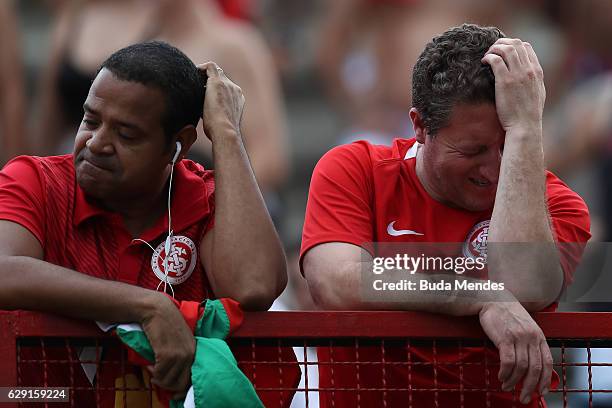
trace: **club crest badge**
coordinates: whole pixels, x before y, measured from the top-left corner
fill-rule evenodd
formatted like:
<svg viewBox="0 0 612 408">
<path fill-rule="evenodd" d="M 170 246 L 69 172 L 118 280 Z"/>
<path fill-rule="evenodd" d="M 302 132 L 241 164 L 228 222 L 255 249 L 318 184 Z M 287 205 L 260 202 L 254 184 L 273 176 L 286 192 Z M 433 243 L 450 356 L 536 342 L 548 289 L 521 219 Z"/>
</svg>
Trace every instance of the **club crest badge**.
<svg viewBox="0 0 612 408">
<path fill-rule="evenodd" d="M 195 244 L 191 239 L 184 236 L 172 236 L 172 249 L 168 257 L 167 268 L 168 266 L 167 280 L 171 285 L 181 284 L 189 278 L 195 269 L 197 260 L 197 252 Z M 166 242 L 162 241 L 157 247 L 154 252 L 151 261 L 151 267 L 156 276 L 162 281 L 166 280 L 164 266 L 164 260 L 166 256 L 164 247 Z"/>
<path fill-rule="evenodd" d="M 469 232 L 463 245 L 462 252 L 464 257 L 474 259 L 479 257 L 487 259 L 487 243 L 490 220 L 485 220 L 475 225 L 470 232 Z"/>
</svg>

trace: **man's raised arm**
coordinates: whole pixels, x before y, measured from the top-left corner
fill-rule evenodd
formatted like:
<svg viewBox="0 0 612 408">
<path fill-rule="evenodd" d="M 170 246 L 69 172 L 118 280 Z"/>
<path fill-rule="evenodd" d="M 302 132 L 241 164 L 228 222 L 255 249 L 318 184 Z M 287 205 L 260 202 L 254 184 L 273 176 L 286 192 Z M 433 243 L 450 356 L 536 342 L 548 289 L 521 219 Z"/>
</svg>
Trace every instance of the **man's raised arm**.
<svg viewBox="0 0 612 408">
<path fill-rule="evenodd" d="M 554 238 L 546 198 L 546 177 L 542 138 L 542 116 L 546 92 L 544 86 L 542 69 L 531 45 L 518 39 L 500 38 L 487 52 L 482 61 L 490 65 L 495 76 L 495 89 L 496 107 L 500 123 L 506 132 L 503 156 L 501 163 L 497 192 L 489 230 L 489 268 L 491 277 L 505 282 L 508 288 L 531 311 L 540 310 L 556 300 L 563 286 L 563 275 L 557 250 L 554 244 Z M 530 246 L 516 243 L 530 243 Z"/>
<path fill-rule="evenodd" d="M 215 164 L 215 226 L 204 238 L 201 249 L 203 254 L 202 260 L 215 295 L 219 297 L 230 297 L 240 302 L 245 309 L 256 310 L 267 310 L 284 289 L 287 281 L 286 262 L 283 249 L 259 189 L 245 150 L 240 130 L 240 124 L 244 107 L 244 97 L 240 88 L 229 80 L 215 63 L 210 62 L 199 66 L 208 76 L 203 122 L 205 133 L 212 141 Z"/>
</svg>

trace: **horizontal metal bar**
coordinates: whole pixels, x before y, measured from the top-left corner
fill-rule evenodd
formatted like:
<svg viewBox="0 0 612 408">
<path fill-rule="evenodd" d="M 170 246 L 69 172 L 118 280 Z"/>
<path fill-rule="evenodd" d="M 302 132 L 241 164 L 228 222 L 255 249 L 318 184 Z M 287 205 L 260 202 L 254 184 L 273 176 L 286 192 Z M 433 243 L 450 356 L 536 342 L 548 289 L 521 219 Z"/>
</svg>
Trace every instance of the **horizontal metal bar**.
<svg viewBox="0 0 612 408">
<path fill-rule="evenodd" d="M 357 337 L 368 338 L 388 338 L 487 339 L 476 317 L 456 317 L 433 314 L 412 312 L 351 311 L 333 312 L 321 311 L 319 312 L 258 312 L 246 313 L 243 325 L 233 334 L 233 338 L 271 338 L 290 339 L 295 338 L 308 339 Z M 547 338 L 560 339 L 595 340 L 612 339 L 612 313 L 602 312 L 541 312 L 533 315 Z M 0 310 L 0 320 L 12 320 L 16 337 L 105 337 L 93 322 L 74 320 L 52 315 L 35 312 L 23 311 L 8 312 Z"/>
</svg>

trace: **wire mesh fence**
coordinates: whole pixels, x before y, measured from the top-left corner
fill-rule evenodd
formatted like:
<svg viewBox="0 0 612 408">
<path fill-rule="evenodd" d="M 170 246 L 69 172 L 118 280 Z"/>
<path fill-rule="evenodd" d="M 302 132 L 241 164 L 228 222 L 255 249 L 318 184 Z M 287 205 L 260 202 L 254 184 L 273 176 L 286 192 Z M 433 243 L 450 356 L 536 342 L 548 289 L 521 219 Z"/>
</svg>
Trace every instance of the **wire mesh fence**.
<svg viewBox="0 0 612 408">
<path fill-rule="evenodd" d="M 269 312 L 246 314 L 245 322 L 229 341 L 239 365 L 266 406 L 325 407 L 520 407 L 519 392 L 503 392 L 497 379 L 499 356 L 482 331 L 476 319 L 403 312 Z M 148 370 L 129 364 L 126 351 L 115 337 L 101 332 L 93 324 L 28 312 L 0 312 L 0 387 L 67 387 L 70 393 L 68 402 L 45 402 L 50 406 L 90 407 L 155 407 L 159 404 Z M 545 399 L 535 395 L 530 406 L 571 407 L 612 407 L 612 313 L 539 313 L 534 316 L 547 337 L 555 359 L 552 389 Z M 42 406 L 40 402 L 14 402 L 14 406 Z"/>
</svg>

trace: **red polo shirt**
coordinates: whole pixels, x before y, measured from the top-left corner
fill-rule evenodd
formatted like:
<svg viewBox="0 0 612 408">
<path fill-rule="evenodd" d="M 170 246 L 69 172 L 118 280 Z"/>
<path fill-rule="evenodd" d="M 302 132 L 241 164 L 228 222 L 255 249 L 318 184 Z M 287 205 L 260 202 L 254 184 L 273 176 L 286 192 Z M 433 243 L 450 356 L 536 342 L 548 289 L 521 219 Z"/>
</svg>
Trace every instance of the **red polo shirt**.
<svg viewBox="0 0 612 408">
<path fill-rule="evenodd" d="M 77 184 L 72 155 L 55 157 L 19 157 L 11 161 L 0 173 L 0 219 L 15 222 L 28 229 L 39 241 L 44 251 L 44 261 L 63 266 L 99 278 L 124 282 L 155 290 L 160 281 L 153 272 L 152 256 L 154 251 L 144 243 L 133 240 L 119 215 L 105 210 L 90 202 Z M 187 277 L 183 283 L 173 285 L 176 299 L 198 301 L 215 296 L 211 293 L 206 274 L 200 262 L 199 248 L 202 237 L 213 226 L 214 202 L 214 184 L 213 173 L 190 161 L 184 160 L 177 164 L 173 183 L 172 226 L 175 236 L 183 236 L 183 244 L 176 244 L 172 277 Z M 63 347 L 46 349 L 46 359 L 66 361 L 71 358 L 73 366 L 49 364 L 47 382 L 48 386 L 67 386 L 71 375 L 75 386 L 91 387 L 80 367 L 76 354 L 69 356 Z M 162 249 L 167 233 L 167 211 L 155 225 L 139 237 L 155 248 Z M 120 372 L 116 365 L 102 365 L 97 373 L 98 386 L 113 387 Z M 22 366 L 21 373 L 22 385 L 43 386 L 41 364 L 34 367 Z M 79 394 L 71 396 L 81 406 L 95 406 L 92 394 Z M 40 349 L 27 348 L 21 351 L 21 358 L 41 360 Z M 103 392 L 99 403 L 103 406 L 114 406 L 114 392 Z M 115 350 L 106 350 L 104 360 L 112 361 L 118 358 Z M 127 373 L 133 370 L 126 366 Z"/>
<path fill-rule="evenodd" d="M 160 280 L 154 273 L 151 260 L 154 252 L 145 243 L 133 240 L 120 215 L 104 210 L 88 200 L 76 181 L 72 155 L 52 157 L 19 157 L 10 162 L 0 173 L 0 219 L 12 221 L 28 229 L 40 242 L 44 251 L 44 260 L 99 278 L 119 281 L 155 290 Z M 172 212 L 172 227 L 175 236 L 186 236 L 197 250 L 193 255 L 189 249 L 182 251 L 181 276 L 190 275 L 183 283 L 174 285 L 176 300 L 201 300 L 210 296 L 209 285 L 200 260 L 199 248 L 202 237 L 213 224 L 214 202 L 214 184 L 213 173 L 193 162 L 184 159 L 176 165 L 173 187 Z M 153 227 L 147 230 L 139 237 L 155 248 L 163 244 L 167 234 L 167 211 Z"/>
<path fill-rule="evenodd" d="M 313 171 L 303 231 L 300 263 L 308 251 L 317 245 L 329 242 L 344 242 L 372 249 L 371 242 L 398 243 L 460 243 L 471 250 L 486 241 L 491 211 L 473 212 L 452 208 L 434 200 L 422 186 L 416 174 L 416 158 L 418 147 L 415 139 L 396 139 L 392 146 L 375 146 L 363 141 L 338 147 L 324 155 Z M 500 389 L 497 377 L 499 356 L 495 348 L 469 347 L 440 347 L 436 350 L 424 346 L 409 348 L 385 348 L 383 353 L 381 347 L 360 347 L 358 354 L 355 349 L 339 347 L 320 347 L 318 353 L 320 362 L 360 362 L 356 364 L 319 365 L 320 406 L 348 407 L 380 405 L 383 395 L 381 388 L 406 388 L 409 384 L 416 389 L 458 389 L 461 381 L 466 389 Z M 566 285 L 572 282 L 574 271 L 581 257 L 583 246 L 590 238 L 590 223 L 588 209 L 583 200 L 552 173 L 546 172 L 547 204 L 555 239 L 558 243 L 579 243 L 559 246 Z M 460 406 L 459 392 L 419 392 L 389 391 L 387 395 L 387 407 L 405 407 L 412 395 L 414 407 L 432 407 L 437 405 L 447 407 Z M 494 407 L 514 407 L 510 393 L 490 392 L 490 401 Z M 486 405 L 486 392 L 465 392 L 465 406 L 480 407 Z M 360 388 L 371 390 L 358 393 L 351 391 L 325 391 L 330 388 L 338 389 L 355 387 L 358 378 Z M 381 361 L 396 363 L 387 367 L 368 363 Z M 487 376 L 483 361 L 488 361 L 492 366 Z M 414 367 L 398 364 L 407 361 L 415 363 Z M 536 407 L 539 401 L 535 398 L 529 406 Z M 435 372 L 432 363 L 436 361 L 440 364 Z M 556 303 L 546 309 L 554 312 Z M 553 374 L 553 384 L 559 379 Z M 465 364 L 464 371 L 457 367 Z"/>
<path fill-rule="evenodd" d="M 77 184 L 72 155 L 53 157 L 19 157 L 11 161 L 0 173 L 0 220 L 8 220 L 26 227 L 40 242 L 44 251 L 44 260 L 99 278 L 124 282 L 155 290 L 160 280 L 155 276 L 154 269 L 165 255 L 163 248 L 167 232 L 168 212 L 139 237 L 160 252 L 152 263 L 153 250 L 140 241 L 133 241 L 120 216 L 102 209 L 90 202 Z M 199 247 L 202 238 L 214 225 L 214 181 L 212 172 L 189 160 L 183 160 L 176 165 L 172 190 L 172 228 L 177 238 L 169 262 L 170 278 L 185 281 L 173 285 L 176 299 L 196 301 L 214 297 L 200 260 Z M 48 363 L 47 386 L 60 386 L 91 387 L 75 354 L 70 358 L 62 346 L 46 349 L 45 360 L 72 360 L 70 368 L 65 364 Z M 101 389 L 99 402 L 91 393 L 74 391 L 72 398 L 77 406 L 96 406 L 111 407 L 115 405 L 113 388 L 121 370 L 117 364 L 110 363 L 100 366 L 96 376 L 97 386 Z M 290 389 L 298 385 L 300 373 L 297 366 L 284 366 L 282 377 L 277 367 L 258 365 L 256 382 L 259 387 L 268 388 L 277 387 Z M 31 368 L 20 366 L 21 386 L 43 386 L 40 362 Z M 260 397 L 266 406 L 288 406 L 294 393 L 285 391 L 260 393 Z M 279 347 L 258 347 L 256 361 L 274 361 L 279 358 Z M 255 355 L 250 346 L 232 348 L 238 361 L 250 361 Z M 22 358 L 42 360 L 41 349 L 20 350 Z M 281 353 L 284 362 L 296 361 L 291 348 L 283 347 Z M 117 361 L 116 350 L 107 350 L 104 360 Z M 240 367 L 254 380 L 254 368 L 247 364 Z M 127 366 L 122 369 L 139 377 L 140 371 Z"/>
</svg>

